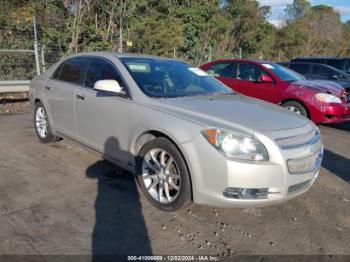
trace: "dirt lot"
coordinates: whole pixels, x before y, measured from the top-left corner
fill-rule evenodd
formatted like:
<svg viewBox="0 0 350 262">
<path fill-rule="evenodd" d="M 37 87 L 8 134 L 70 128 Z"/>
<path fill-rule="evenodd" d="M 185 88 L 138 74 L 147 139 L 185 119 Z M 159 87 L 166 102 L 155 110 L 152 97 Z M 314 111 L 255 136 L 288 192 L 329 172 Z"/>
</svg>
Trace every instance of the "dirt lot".
<svg viewBox="0 0 350 262">
<path fill-rule="evenodd" d="M 217 209 L 205 206 L 193 205 L 187 209 L 174 213 L 164 213 L 152 207 L 138 191 L 133 179 L 129 174 L 103 161 L 97 156 L 66 140 L 48 145 L 39 144 L 35 135 L 30 114 L 0 115 L 0 255 L 7 254 L 166 254 L 174 255 L 199 254 L 225 255 L 232 254 L 317 254 L 350 255 L 350 123 L 334 127 L 320 126 L 325 145 L 325 157 L 319 179 L 308 193 L 286 203 L 271 207 L 255 209 Z"/>
</svg>

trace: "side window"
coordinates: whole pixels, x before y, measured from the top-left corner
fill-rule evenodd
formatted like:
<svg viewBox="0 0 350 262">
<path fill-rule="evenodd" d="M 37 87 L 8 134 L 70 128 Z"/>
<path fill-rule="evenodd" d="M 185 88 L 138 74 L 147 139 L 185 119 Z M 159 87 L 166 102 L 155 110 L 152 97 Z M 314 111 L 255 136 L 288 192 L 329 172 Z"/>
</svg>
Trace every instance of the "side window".
<svg viewBox="0 0 350 262">
<path fill-rule="evenodd" d="M 88 61 L 89 58 L 85 57 L 79 57 L 75 58 L 72 58 L 64 62 L 59 78 L 60 80 L 76 84 L 82 84 L 83 79 L 86 69 Z"/>
<path fill-rule="evenodd" d="M 220 62 L 211 66 L 207 72 L 210 75 L 216 77 L 234 78 L 235 72 L 234 73 L 236 66 L 235 68 L 235 63 L 231 62 Z"/>
<path fill-rule="evenodd" d="M 326 63 L 326 64 L 341 70 L 344 68 L 342 68 L 344 61 L 342 60 L 328 60 Z"/>
<path fill-rule="evenodd" d="M 305 75 L 309 73 L 309 65 L 307 64 L 292 64 L 290 65 L 290 69 L 291 69 L 302 75 Z"/>
<path fill-rule="evenodd" d="M 247 63 L 239 63 L 239 65 L 237 75 L 237 79 L 241 80 L 254 81 L 252 82 L 258 81 L 261 75 L 266 75 L 266 73 L 258 67 L 256 65 Z"/>
<path fill-rule="evenodd" d="M 61 63 L 57 68 L 53 74 L 51 78 L 55 80 L 58 80 L 60 75 L 61 70 L 63 65 L 63 63 Z"/>
<path fill-rule="evenodd" d="M 314 74 L 323 79 L 331 79 L 334 74 L 332 70 L 326 67 L 318 65 L 314 65 L 313 70 L 313 74 Z"/>
<path fill-rule="evenodd" d="M 121 85 L 119 86 L 123 86 L 123 82 L 118 73 L 115 69 L 112 64 L 102 59 L 92 59 L 87 72 L 84 85 L 89 88 L 93 88 L 94 85 L 96 81 L 103 80 L 116 80 Z"/>
</svg>

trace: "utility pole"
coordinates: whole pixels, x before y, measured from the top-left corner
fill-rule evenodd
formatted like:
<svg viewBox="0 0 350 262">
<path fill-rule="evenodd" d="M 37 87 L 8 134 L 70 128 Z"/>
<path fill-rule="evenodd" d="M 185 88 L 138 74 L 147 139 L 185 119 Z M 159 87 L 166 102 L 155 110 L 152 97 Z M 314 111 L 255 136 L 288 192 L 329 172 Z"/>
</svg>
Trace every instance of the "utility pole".
<svg viewBox="0 0 350 262">
<path fill-rule="evenodd" d="M 242 59 L 242 48 L 239 48 L 239 58 Z"/>
<path fill-rule="evenodd" d="M 122 28 L 122 19 L 120 15 L 119 21 L 120 19 L 119 24 L 119 52 L 122 53 L 123 51 L 123 43 Z"/>
<path fill-rule="evenodd" d="M 39 54 L 38 41 L 37 34 L 36 19 L 34 15 L 33 19 L 34 35 L 34 50 L 36 63 L 37 75 L 40 75 L 40 69 Z"/>
<path fill-rule="evenodd" d="M 209 48 L 209 58 L 208 59 L 210 63 L 212 59 L 212 48 L 210 43 Z"/>
</svg>

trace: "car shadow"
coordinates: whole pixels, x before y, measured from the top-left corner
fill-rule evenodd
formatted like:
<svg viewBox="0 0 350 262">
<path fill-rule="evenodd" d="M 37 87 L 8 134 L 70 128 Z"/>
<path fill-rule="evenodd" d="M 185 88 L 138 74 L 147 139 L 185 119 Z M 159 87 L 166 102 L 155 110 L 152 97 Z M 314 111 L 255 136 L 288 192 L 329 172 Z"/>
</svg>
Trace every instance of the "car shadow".
<svg viewBox="0 0 350 262">
<path fill-rule="evenodd" d="M 322 164 L 322 166 L 348 183 L 350 183 L 350 160 L 329 150 L 325 149 L 324 152 L 324 156 Z"/>
<path fill-rule="evenodd" d="M 337 124 L 326 124 L 323 126 L 325 126 L 337 129 L 346 131 L 350 131 L 350 121 L 346 122 L 345 122 Z"/>
<path fill-rule="evenodd" d="M 152 253 L 147 231 L 143 217 L 136 182 L 132 174 L 105 160 L 101 160 L 88 167 L 86 171 L 86 176 L 91 179 L 96 179 L 98 187 L 95 203 L 95 216 L 96 220 L 92 236 L 92 254 L 94 257 L 93 261 L 118 261 L 117 255 L 151 255 Z M 104 147 L 106 153 L 106 148 L 119 150 L 119 143 L 117 139 L 113 137 L 107 140 Z"/>
</svg>

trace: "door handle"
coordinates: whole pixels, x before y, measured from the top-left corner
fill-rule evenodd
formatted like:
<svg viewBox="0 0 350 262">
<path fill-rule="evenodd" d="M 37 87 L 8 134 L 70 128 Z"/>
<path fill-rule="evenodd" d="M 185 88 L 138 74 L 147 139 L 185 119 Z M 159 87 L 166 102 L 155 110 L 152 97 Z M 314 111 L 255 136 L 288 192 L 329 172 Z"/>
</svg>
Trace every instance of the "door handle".
<svg viewBox="0 0 350 262">
<path fill-rule="evenodd" d="M 85 96 L 80 94 L 76 94 L 76 98 L 80 100 L 85 100 Z"/>
<path fill-rule="evenodd" d="M 45 89 L 49 91 L 51 91 L 52 88 L 48 86 L 45 86 Z"/>
</svg>

